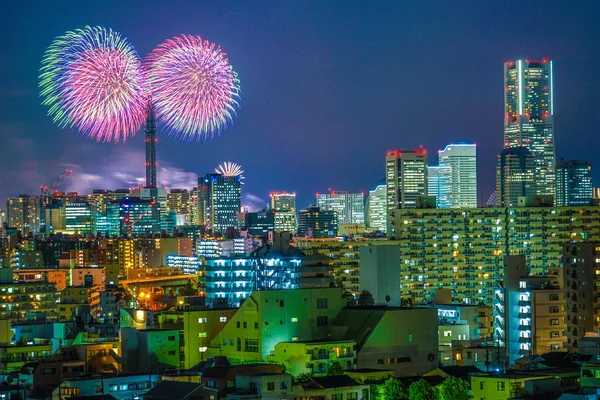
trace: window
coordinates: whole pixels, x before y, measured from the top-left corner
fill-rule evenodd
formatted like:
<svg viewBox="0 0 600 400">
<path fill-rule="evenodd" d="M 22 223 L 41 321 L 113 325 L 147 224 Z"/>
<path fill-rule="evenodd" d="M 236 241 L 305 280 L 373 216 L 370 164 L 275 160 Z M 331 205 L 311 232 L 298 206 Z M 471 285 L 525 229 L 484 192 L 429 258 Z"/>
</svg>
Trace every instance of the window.
<svg viewBox="0 0 600 400">
<path fill-rule="evenodd" d="M 247 322 L 243 322 L 243 328 L 247 328 Z"/>
<path fill-rule="evenodd" d="M 241 338 L 237 338 L 237 345 L 236 347 L 237 351 L 241 351 Z"/>
<path fill-rule="evenodd" d="M 560 333 L 557 331 L 553 331 L 550 333 L 550 337 L 552 338 L 556 338 L 560 337 Z"/>
<path fill-rule="evenodd" d="M 408 336 L 408 342 L 411 343 L 413 342 L 413 336 L 414 335 L 410 334 Z"/>
<path fill-rule="evenodd" d="M 230 339 L 230 346 L 234 346 L 234 339 Z"/>
<path fill-rule="evenodd" d="M 358 397 L 358 393 L 356 392 L 349 392 L 351 393 L 347 393 L 346 398 L 348 400 L 356 400 Z"/>
<path fill-rule="evenodd" d="M 561 347 L 560 344 L 552 344 L 551 346 L 552 350 L 560 350 Z"/>
<path fill-rule="evenodd" d="M 198 318 L 198 323 L 207 323 L 207 318 Z"/>
<path fill-rule="evenodd" d="M 249 352 L 258 352 L 258 339 L 250 338 L 246 338 L 245 341 L 245 347 L 244 351 Z"/>
<path fill-rule="evenodd" d="M 287 382 L 285 381 L 281 381 L 280 384 L 280 389 L 287 389 Z"/>
<path fill-rule="evenodd" d="M 223 345 L 226 346 L 228 342 L 228 340 L 227 339 L 223 339 Z"/>
<path fill-rule="evenodd" d="M 175 355 L 175 351 L 174 350 L 170 350 L 169 352 L 168 350 L 168 355 L 172 355 L 171 356 Z"/>
<path fill-rule="evenodd" d="M 389 359 L 388 357 L 388 364 L 393 364 L 395 363 L 395 359 L 394 357 L 390 357 Z"/>
<path fill-rule="evenodd" d="M 504 381 L 500 381 L 498 382 L 497 383 L 497 390 L 500 391 L 505 391 L 505 383 Z"/>
<path fill-rule="evenodd" d="M 318 299 L 317 300 L 317 309 L 324 309 L 328 308 L 328 299 L 326 298 L 320 298 Z"/>
<path fill-rule="evenodd" d="M 42 369 L 41 370 L 41 375 L 49 375 L 56 374 L 57 370 L 56 368 L 44 368 Z"/>
<path fill-rule="evenodd" d="M 199 347 L 199 352 L 200 352 L 202 353 L 207 351 L 207 347 Z"/>
<path fill-rule="evenodd" d="M 339 393 L 340 394 L 333 394 L 332 396 L 332 400 L 343 400 L 343 394 Z"/>
<path fill-rule="evenodd" d="M 550 300 L 553 301 L 558 301 L 559 299 L 559 295 L 557 294 L 551 294 L 549 297 Z"/>
<path fill-rule="evenodd" d="M 384 360 L 382 359 L 378 359 L 377 363 L 381 365 L 384 364 Z"/>
<path fill-rule="evenodd" d="M 293 317 L 292 319 L 291 317 L 291 322 L 298 322 L 298 318 L 297 317 Z"/>
<path fill-rule="evenodd" d="M 554 326 L 559 325 L 559 320 L 557 319 L 551 319 L 550 322 L 551 325 Z"/>
<path fill-rule="evenodd" d="M 279 303 L 280 303 L 280 307 L 284 307 L 284 300 L 280 300 Z"/>
<path fill-rule="evenodd" d="M 175 336 L 168 336 L 168 341 L 175 341 Z"/>
<path fill-rule="evenodd" d="M 275 389 L 275 383 L 273 382 L 267 382 L 267 390 L 271 391 Z"/>
<path fill-rule="evenodd" d="M 223 316 L 219 317 L 219 322 L 227 322 L 227 317 Z"/>
<path fill-rule="evenodd" d="M 207 332 L 199 332 L 198 335 L 199 338 L 203 338 L 207 337 Z"/>
<path fill-rule="evenodd" d="M 257 329 L 258 329 L 258 322 L 255 322 L 254 324 L 254 328 Z"/>
<path fill-rule="evenodd" d="M 118 391 L 118 386 L 117 384 L 113 384 L 109 386 L 109 392 L 113 392 Z"/>
<path fill-rule="evenodd" d="M 403 363 L 412 362 L 411 357 L 397 357 L 396 359 L 396 363 Z"/>
<path fill-rule="evenodd" d="M 551 306 L 553 307 L 550 307 L 550 313 L 558 313 L 559 311 L 559 307 L 555 306 Z"/>
<path fill-rule="evenodd" d="M 241 327 L 240 321 L 237 321 L 236 323 L 236 327 L 239 328 Z"/>
<path fill-rule="evenodd" d="M 328 324 L 328 317 L 326 316 L 318 316 L 317 319 L 317 326 L 327 326 Z"/>
</svg>

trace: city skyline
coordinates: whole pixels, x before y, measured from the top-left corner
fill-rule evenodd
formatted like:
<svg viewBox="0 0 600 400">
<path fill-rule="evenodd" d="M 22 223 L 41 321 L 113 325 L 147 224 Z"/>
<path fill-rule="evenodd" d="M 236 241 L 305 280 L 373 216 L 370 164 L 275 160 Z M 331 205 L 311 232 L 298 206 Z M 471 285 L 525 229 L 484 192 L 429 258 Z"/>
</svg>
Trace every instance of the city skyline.
<svg viewBox="0 0 600 400">
<path fill-rule="evenodd" d="M 170 140 L 159 130 L 158 156 L 159 182 L 172 188 L 191 188 L 191 175 L 202 176 L 225 158 L 243 164 L 249 179 L 244 191 L 263 206 L 269 202 L 268 193 L 274 190 L 297 191 L 299 208 L 310 204 L 315 192 L 322 192 L 331 187 L 352 192 L 369 191 L 384 174 L 381 158 L 387 151 L 423 147 L 431 154 L 451 142 L 474 142 L 479 146 L 478 203 L 484 203 L 494 189 L 495 161 L 502 147 L 502 65 L 509 60 L 546 57 L 554 61 L 556 114 L 555 137 L 556 159 L 589 159 L 595 165 L 596 137 L 573 141 L 568 139 L 586 134 L 597 118 L 592 111 L 599 83 L 588 70 L 597 56 L 591 51 L 597 41 L 586 33 L 591 22 L 584 7 L 563 6 L 543 8 L 530 24 L 527 32 L 498 33 L 510 14 L 499 6 L 462 4 L 451 8 L 441 3 L 433 13 L 418 5 L 379 6 L 372 9 L 368 18 L 362 18 L 359 6 L 348 4 L 347 19 L 338 20 L 331 6 L 318 13 L 308 7 L 294 16 L 286 5 L 265 5 L 252 10 L 218 7 L 199 8 L 181 4 L 182 14 L 199 16 L 201 24 L 184 21 L 176 27 L 168 20 L 173 13 L 157 4 L 150 10 L 137 10 L 132 22 L 110 7 L 84 6 L 77 15 L 60 17 L 62 6 L 44 10 L 44 5 L 31 12 L 15 7 L 6 30 L 23 37 L 25 46 L 8 45 L 4 50 L 18 61 L 3 67 L 7 79 L 0 89 L 4 93 L 0 116 L 5 122 L 1 145 L 18 150 L 6 156 L 5 162 L 17 166 L 0 180 L 0 199 L 24 193 L 36 194 L 38 186 L 52 182 L 65 165 L 75 165 L 69 188 L 120 188 L 145 175 L 143 165 L 137 165 L 135 158 L 143 155 L 143 131 L 121 146 L 95 143 L 52 126 L 37 98 L 37 75 L 44 48 L 62 31 L 98 22 L 119 30 L 138 46 L 140 54 L 145 54 L 165 38 L 183 31 L 198 34 L 222 44 L 244 82 L 242 108 L 232 128 L 213 141 L 184 145 Z M 410 59 L 444 60 L 444 66 L 434 62 L 412 71 L 418 77 L 435 74 L 431 83 L 424 82 L 424 90 L 436 84 L 442 94 L 460 90 L 465 100 L 439 108 L 435 119 L 426 118 L 425 97 L 414 83 L 398 78 L 408 71 Z M 337 28 L 362 37 L 361 45 L 376 40 L 379 48 L 354 52 L 332 30 Z M 156 32 L 148 33 L 143 24 L 135 24 L 149 13 L 158 19 Z M 314 32 L 294 50 L 289 48 L 296 33 L 303 31 Z M 330 96 L 307 102 L 318 85 L 330 88 Z M 246 151 L 256 141 L 269 142 L 258 158 Z M 249 53 L 258 52 L 270 68 L 263 72 Z M 477 17 L 494 12 L 501 17 L 484 26 Z M 313 140 L 323 143 L 310 153 L 300 143 Z M 377 63 L 383 67 L 374 75 L 358 73 Z M 346 166 L 351 154 L 361 154 L 362 164 Z M 305 89 L 302 84 L 308 76 L 323 76 L 328 79 L 318 78 Z M 478 112 L 464 114 L 464 104 L 475 106 Z M 294 149 L 292 153 L 272 151 L 286 145 Z M 389 102 L 393 93 L 401 107 L 400 111 Z M 442 26 L 431 31 L 423 28 L 443 21 Z M 269 27 L 283 34 L 275 38 L 268 34 Z M 446 51 L 460 43 L 458 54 Z M 476 30 L 483 34 L 479 40 L 470 36 Z M 339 148 L 334 157 L 324 149 Z M 368 64 L 355 56 L 360 54 L 367 56 Z M 268 174 L 264 171 L 283 171 L 287 174 Z M 548 22 L 554 27 L 550 33 L 544 28 Z M 263 90 L 277 102 L 259 94 Z M 413 121 L 412 115 L 420 116 L 420 124 Z M 252 21 L 263 21 L 265 26 L 256 26 Z M 421 43 L 430 43 L 426 50 L 421 49 Z M 403 22 L 397 26 L 392 16 Z M 302 163 L 305 159 L 321 162 Z M 375 30 L 374 22 L 383 26 Z"/>
</svg>

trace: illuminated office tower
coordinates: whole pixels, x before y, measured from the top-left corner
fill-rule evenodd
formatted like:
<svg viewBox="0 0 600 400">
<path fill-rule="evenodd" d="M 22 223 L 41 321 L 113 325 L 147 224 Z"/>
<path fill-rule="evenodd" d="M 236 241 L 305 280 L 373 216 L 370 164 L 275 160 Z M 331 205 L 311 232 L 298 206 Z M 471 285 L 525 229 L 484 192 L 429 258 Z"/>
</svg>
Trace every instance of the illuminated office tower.
<svg viewBox="0 0 600 400">
<path fill-rule="evenodd" d="M 212 173 L 199 178 L 198 182 L 199 194 L 199 201 L 200 223 L 208 228 L 213 232 L 217 232 L 224 234 L 228 228 L 232 227 L 236 228 L 239 226 L 237 215 L 241 210 L 241 176 L 226 176 L 216 173 Z"/>
<path fill-rule="evenodd" d="M 176 224 L 178 226 L 186 225 L 192 223 L 191 219 L 194 214 L 194 203 L 192 194 L 186 189 L 171 189 L 167 195 L 167 210 L 175 214 Z"/>
<path fill-rule="evenodd" d="M 535 156 L 535 172 L 536 194 L 543 195 L 554 195 L 555 187 L 555 155 L 553 109 L 553 69 L 552 62 L 545 59 L 540 62 L 527 60 L 508 61 L 504 65 L 505 94 L 504 148 L 526 146 Z"/>
<path fill-rule="evenodd" d="M 108 236 L 145 236 L 160 233 L 160 207 L 159 203 L 153 200 L 149 200 L 133 198 L 117 200 L 107 205 L 106 218 L 106 227 L 108 231 Z"/>
<path fill-rule="evenodd" d="M 421 196 L 427 196 L 427 154 L 425 150 L 414 150 L 410 151 L 399 151 L 389 152 L 386 157 L 386 175 L 387 197 L 387 206 L 388 212 L 396 209 L 411 208 L 415 208 L 417 198 Z"/>
<path fill-rule="evenodd" d="M 300 211 L 298 217 L 298 234 L 301 236 L 306 236 L 318 238 L 334 237 L 337 235 L 338 227 L 338 218 L 336 212 L 331 210 L 322 210 L 318 207 L 310 206 L 309 207 Z"/>
<path fill-rule="evenodd" d="M 441 190 L 441 197 L 448 198 L 449 208 L 473 208 L 477 207 L 477 179 L 476 148 L 476 144 L 448 144 L 445 149 L 438 151 L 439 161 L 439 186 Z"/>
<path fill-rule="evenodd" d="M 318 207 L 324 211 L 336 211 L 338 218 L 338 224 L 365 224 L 364 195 L 361 193 L 333 192 L 324 194 L 317 194 L 316 199 Z"/>
<path fill-rule="evenodd" d="M 297 222 L 296 203 L 296 193 L 274 192 L 270 194 L 271 208 L 274 213 L 274 228 L 275 232 L 289 232 L 296 233 L 298 226 Z"/>
<path fill-rule="evenodd" d="M 378 230 L 386 233 L 387 225 L 386 189 L 385 178 L 376 185 L 374 190 L 369 191 L 369 194 L 367 198 L 367 224 L 370 229 Z"/>
<path fill-rule="evenodd" d="M 7 198 L 7 222 L 10 227 L 15 228 L 21 231 L 23 235 L 27 235 L 30 233 L 35 233 L 39 232 L 40 220 L 40 214 L 39 210 L 40 204 L 39 197 L 37 196 L 20 195 L 18 198 Z"/>
<path fill-rule="evenodd" d="M 560 160 L 556 166 L 556 191 L 555 204 L 560 207 L 565 206 L 589 206 L 593 196 L 593 191 L 591 175 L 591 166 L 588 161 L 572 160 Z"/>
<path fill-rule="evenodd" d="M 504 149 L 498 157 L 497 176 L 497 206 L 502 207 L 506 207 L 517 206 L 519 197 L 524 196 L 532 196 L 536 194 L 535 170 L 535 158 L 531 152 L 525 147 L 516 147 L 512 148 Z"/>
<path fill-rule="evenodd" d="M 65 219 L 65 231 L 76 232 L 82 234 L 86 234 L 92 232 L 92 213 L 90 205 L 86 202 L 75 202 L 64 205 L 65 211 L 64 210 Z"/>
<path fill-rule="evenodd" d="M 436 208 L 440 208 L 445 209 L 450 208 L 451 202 L 450 200 L 451 192 L 450 178 L 451 179 L 450 169 L 446 167 L 436 166 L 428 166 L 428 196 L 436 196 Z"/>
</svg>

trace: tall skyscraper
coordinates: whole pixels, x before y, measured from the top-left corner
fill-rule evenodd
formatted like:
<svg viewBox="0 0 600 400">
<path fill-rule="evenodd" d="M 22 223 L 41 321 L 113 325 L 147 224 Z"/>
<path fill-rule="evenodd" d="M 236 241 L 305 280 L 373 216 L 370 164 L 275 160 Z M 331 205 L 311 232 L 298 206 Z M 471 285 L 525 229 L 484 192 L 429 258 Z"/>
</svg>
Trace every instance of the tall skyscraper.
<svg viewBox="0 0 600 400">
<path fill-rule="evenodd" d="M 297 220 L 296 199 L 296 193 L 274 192 L 270 193 L 271 209 L 274 213 L 274 228 L 275 232 L 290 232 L 294 233 L 297 232 L 298 226 Z"/>
<path fill-rule="evenodd" d="M 395 209 L 410 208 L 416 208 L 416 197 L 428 195 L 427 184 L 427 151 L 422 150 L 400 151 L 389 152 L 386 157 L 386 175 L 387 197 L 387 206 L 388 212 Z"/>
<path fill-rule="evenodd" d="M 441 197 L 448 198 L 449 208 L 473 208 L 477 207 L 477 179 L 476 148 L 476 144 L 448 144 L 444 150 L 438 151 L 439 159 L 439 180 L 441 191 Z"/>
<path fill-rule="evenodd" d="M 523 196 L 532 196 L 536 194 L 535 169 L 536 167 L 534 155 L 525 147 L 505 148 L 498 157 L 497 176 L 497 206 L 502 207 L 518 206 L 518 197 Z"/>
<path fill-rule="evenodd" d="M 298 215 L 298 234 L 301 236 L 305 236 L 309 235 L 316 238 L 329 237 L 333 237 L 337 235 L 338 227 L 338 221 L 337 212 L 330 210 L 322 210 L 318 207 L 310 206 L 309 207 L 300 211 Z"/>
<path fill-rule="evenodd" d="M 153 108 L 151 104 L 149 104 L 146 117 L 145 135 L 146 157 L 146 161 L 145 165 L 146 169 L 146 188 L 157 188 L 157 183 L 156 168 L 157 164 L 156 159 L 156 141 L 157 143 L 156 132 L 155 117 Z"/>
<path fill-rule="evenodd" d="M 92 232 L 92 212 L 90 204 L 83 202 L 75 202 L 69 203 L 64 206 L 65 210 L 64 214 L 65 216 L 65 230 L 72 232 L 77 232 L 81 234 L 86 234 Z"/>
<path fill-rule="evenodd" d="M 386 191 L 385 179 L 382 179 L 373 190 L 369 191 L 367 199 L 367 226 L 371 229 L 378 230 L 382 232 L 386 232 L 387 226 L 387 214 Z"/>
<path fill-rule="evenodd" d="M 555 202 L 556 206 L 583 206 L 590 205 L 593 195 L 593 189 L 591 175 L 591 166 L 589 161 L 573 160 L 560 160 L 556 166 L 556 193 Z"/>
<path fill-rule="evenodd" d="M 7 220 L 9 227 L 15 228 L 21 231 L 23 235 L 27 235 L 30 233 L 35 233 L 39 232 L 40 222 L 40 213 L 39 209 L 40 205 L 39 197 L 37 196 L 20 195 L 18 198 L 7 198 Z"/>
<path fill-rule="evenodd" d="M 236 228 L 239 226 L 237 215 L 241 210 L 241 180 L 240 176 L 226 176 L 216 173 L 212 173 L 198 179 L 199 198 L 200 222 L 213 232 L 217 232 L 224 234 L 228 228 L 232 227 Z"/>
<path fill-rule="evenodd" d="M 545 59 L 540 62 L 525 60 L 509 61 L 504 64 L 505 92 L 505 113 L 504 148 L 525 146 L 535 155 L 535 172 L 536 194 L 543 195 L 554 195 L 555 187 L 555 154 L 553 112 L 553 67 L 552 62 Z"/>
<path fill-rule="evenodd" d="M 436 196 L 436 208 L 442 208 L 444 209 L 451 208 L 451 193 L 452 187 L 450 183 L 451 175 L 451 171 L 448 167 L 434 166 L 428 166 L 428 196 Z"/>
<path fill-rule="evenodd" d="M 159 203 L 152 200 L 146 200 L 135 198 L 128 198 L 114 201 L 107 205 L 106 218 L 106 226 L 108 229 L 108 236 L 145 236 L 160 233 L 160 207 Z M 100 227 L 96 230 L 103 230 Z"/>
<path fill-rule="evenodd" d="M 322 210 L 326 210 L 336 211 L 338 218 L 338 224 L 365 224 L 364 195 L 361 193 L 337 192 L 333 191 L 325 194 L 317 194 L 316 198 L 318 207 Z"/>
</svg>

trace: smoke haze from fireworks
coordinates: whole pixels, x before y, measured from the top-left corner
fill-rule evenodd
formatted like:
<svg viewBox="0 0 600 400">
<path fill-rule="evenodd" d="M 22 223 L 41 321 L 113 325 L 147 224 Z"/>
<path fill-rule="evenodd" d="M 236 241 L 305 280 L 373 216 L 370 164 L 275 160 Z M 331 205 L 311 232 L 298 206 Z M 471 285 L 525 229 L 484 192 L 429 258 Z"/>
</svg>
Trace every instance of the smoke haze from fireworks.
<svg viewBox="0 0 600 400">
<path fill-rule="evenodd" d="M 109 29 L 88 26 L 83 29 L 71 31 L 55 39 L 45 53 L 42 63 L 40 79 L 40 94 L 43 99 L 42 104 L 49 107 L 48 113 L 61 128 L 73 128 L 97 141 L 112 142 L 124 141 L 139 131 L 144 121 L 149 92 L 143 71 L 141 60 L 133 47 L 118 33 Z"/>
<path fill-rule="evenodd" d="M 186 140 L 211 138 L 225 129 L 231 124 L 239 107 L 240 89 L 237 77 L 223 51 L 216 45 L 197 36 L 181 35 L 163 43 L 151 52 L 145 62 L 148 79 L 151 85 L 152 97 L 158 119 L 168 130 L 170 134 Z"/>
</svg>

